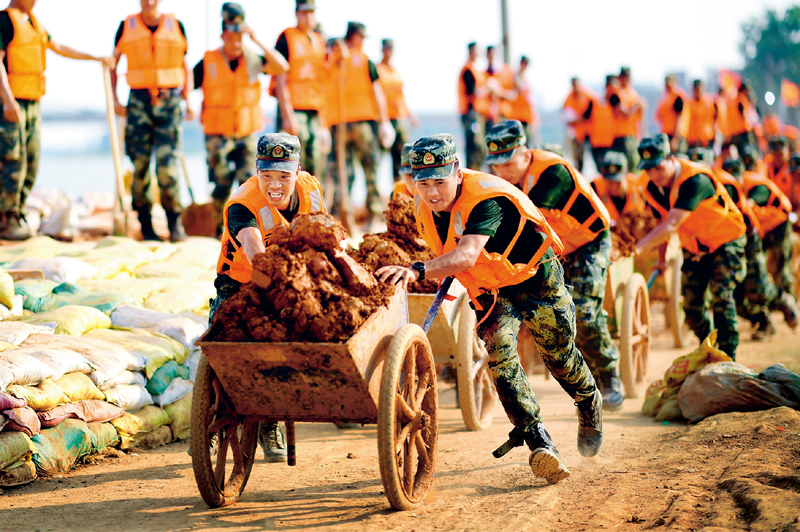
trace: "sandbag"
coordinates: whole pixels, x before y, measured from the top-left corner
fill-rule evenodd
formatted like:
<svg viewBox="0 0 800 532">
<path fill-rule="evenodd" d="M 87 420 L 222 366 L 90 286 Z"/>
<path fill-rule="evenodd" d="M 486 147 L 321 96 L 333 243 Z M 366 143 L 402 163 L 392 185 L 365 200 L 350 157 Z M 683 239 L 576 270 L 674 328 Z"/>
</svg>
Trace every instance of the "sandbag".
<svg viewBox="0 0 800 532">
<path fill-rule="evenodd" d="M 143 449 L 151 449 L 159 446 L 168 444 L 173 441 L 173 435 L 170 426 L 162 426 L 152 431 L 136 435 L 133 439 L 132 446 Z"/>
<path fill-rule="evenodd" d="M 120 305 L 111 315 L 113 327 L 132 328 L 139 328 L 160 333 L 178 342 L 189 349 L 193 347 L 194 341 L 204 333 L 207 327 L 207 321 L 200 317 L 189 314 L 176 315 L 171 313 L 126 305 Z"/>
<path fill-rule="evenodd" d="M 163 261 L 170 257 L 177 249 L 175 245 L 171 243 L 152 241 L 145 241 L 141 242 L 125 237 L 108 236 L 98 241 L 94 249 L 99 250 L 104 250 L 108 248 L 115 248 L 109 251 L 120 254 L 143 257 L 151 260 L 144 262 Z"/>
<path fill-rule="evenodd" d="M 38 450 L 33 456 L 33 461 L 39 474 L 50 475 L 58 473 L 68 473 L 74 465 L 92 453 L 92 432 L 85 422 L 75 419 L 67 419 L 57 426 L 46 429 L 32 439 Z"/>
<path fill-rule="evenodd" d="M 164 425 L 169 425 L 172 421 L 168 414 L 161 408 L 154 406 L 147 406 L 136 412 L 127 413 L 111 422 L 119 434 L 121 442 L 119 447 L 123 449 L 132 446 L 133 439 L 137 434 L 150 432 Z"/>
<path fill-rule="evenodd" d="M 69 305 L 78 305 L 96 308 L 106 314 L 111 314 L 120 304 L 134 304 L 138 301 L 134 298 L 115 291 L 90 292 L 81 286 L 73 283 L 62 283 L 54 288 L 53 293 L 40 300 L 38 308 L 30 308 L 34 312 L 44 312 Z"/>
<path fill-rule="evenodd" d="M 155 404 L 163 407 L 178 400 L 188 394 L 192 392 L 194 383 L 179 377 L 172 380 L 167 388 L 162 394 L 153 396 L 153 400 Z"/>
<path fill-rule="evenodd" d="M 13 295 L 13 306 L 10 308 L 3 304 L 0 304 L 0 320 L 6 320 L 10 318 L 15 317 L 23 316 L 25 312 L 23 306 L 24 297 L 18 295 Z"/>
<path fill-rule="evenodd" d="M 163 261 L 144 265 L 137 268 L 134 273 L 137 278 L 165 278 L 176 279 L 184 281 L 195 281 L 201 277 L 207 270 L 201 267 L 176 261 Z"/>
<path fill-rule="evenodd" d="M 104 391 L 106 401 L 122 408 L 128 412 L 137 411 L 146 406 L 154 404 L 153 397 L 149 394 L 145 388 L 140 385 L 119 385 Z"/>
<path fill-rule="evenodd" d="M 782 386 L 781 391 L 782 396 L 790 400 L 800 402 L 800 375 L 789 370 L 782 364 L 777 364 L 768 367 L 758 375 L 759 379 L 778 384 Z"/>
<path fill-rule="evenodd" d="M 87 425 L 91 433 L 92 454 L 96 454 L 106 448 L 119 446 L 120 438 L 114 426 L 110 422 L 98 423 L 88 423 Z"/>
<path fill-rule="evenodd" d="M 15 467 L 24 461 L 30 460 L 31 456 L 38 450 L 32 442 L 29 436 L 20 432 L 9 432 L 0 432 L 0 472 L 4 472 Z"/>
<path fill-rule="evenodd" d="M 189 282 L 183 281 L 175 281 L 166 286 L 163 290 L 152 295 L 144 301 L 143 306 L 150 309 L 173 314 L 192 313 L 206 306 L 210 299 L 214 297 L 216 292 L 213 283 L 202 281 Z"/>
<path fill-rule="evenodd" d="M 39 433 L 41 429 L 41 425 L 36 413 L 32 408 L 25 406 L 4 411 L 3 415 L 7 417 L 8 421 L 3 430 L 10 431 L 20 432 L 32 437 Z"/>
<path fill-rule="evenodd" d="M 141 279 L 132 278 L 122 279 L 119 277 L 113 280 L 82 280 L 78 284 L 91 292 L 104 292 L 115 291 L 127 295 L 135 300 L 135 304 L 140 305 L 152 294 L 161 290 L 168 284 L 169 280 L 161 278 Z"/>
<path fill-rule="evenodd" d="M 149 379 L 159 367 L 169 360 L 174 360 L 180 364 L 188 357 L 188 349 L 174 340 L 163 335 L 141 329 L 135 329 L 123 330 L 119 329 L 109 330 L 96 329 L 89 332 L 87 337 L 108 341 L 135 351 L 148 360 L 145 369 L 145 376 Z"/>
<path fill-rule="evenodd" d="M 73 403 L 84 400 L 105 400 L 105 395 L 97 387 L 89 377 L 82 373 L 69 373 L 54 382 L 61 388 L 65 395 L 69 398 L 69 402 Z"/>
<path fill-rule="evenodd" d="M 163 394 L 173 380 L 177 377 L 185 379 L 189 379 L 189 369 L 177 364 L 174 360 L 170 360 L 160 367 L 147 382 L 146 388 L 148 392 L 155 396 L 156 395 Z"/>
<path fill-rule="evenodd" d="M 8 416 L 6 416 L 1 410 L 0 413 L 0 431 L 2 431 L 4 427 L 8 424 L 9 420 Z"/>
<path fill-rule="evenodd" d="M 102 423 L 110 421 L 124 415 L 125 411 L 120 407 L 101 400 L 84 400 L 66 404 L 45 412 L 39 412 L 38 415 L 42 428 L 47 428 L 55 426 L 69 418 L 74 418 L 79 419 L 87 423 Z"/>
<path fill-rule="evenodd" d="M 23 308 L 35 312 L 40 308 L 42 300 L 52 295 L 52 289 L 59 284 L 50 280 L 20 280 L 15 283 L 15 293 L 24 297 Z"/>
<path fill-rule="evenodd" d="M 189 356 L 183 365 L 189 369 L 189 375 L 188 379 L 193 382 L 196 380 L 196 376 L 199 363 L 202 356 L 202 351 L 200 347 L 195 346 L 191 351 Z"/>
<path fill-rule="evenodd" d="M 67 373 L 78 372 L 88 374 L 96 369 L 85 357 L 74 351 L 66 349 L 39 347 L 17 347 L 17 348 L 5 351 L 0 354 L 10 357 L 15 357 L 23 355 L 38 359 L 52 369 L 52 379 L 57 380 Z"/>
<path fill-rule="evenodd" d="M 747 367 L 735 362 L 722 362 L 708 365 L 686 379 L 678 395 L 680 408 L 684 416 L 693 423 L 715 414 L 727 412 L 747 412 L 764 410 L 780 406 L 785 406 L 800 410 L 800 401 L 789 399 L 783 396 L 781 384 L 762 380 Z"/>
<path fill-rule="evenodd" d="M 169 426 L 172 431 L 173 441 L 182 440 L 186 440 L 190 438 L 191 425 L 192 419 L 191 415 L 192 403 L 192 398 L 193 394 L 189 393 L 177 401 L 163 407 L 164 411 L 170 416 L 172 422 Z"/>
<path fill-rule="evenodd" d="M 35 325 L 13 321 L 0 322 L 0 342 L 9 343 L 18 345 L 25 341 L 31 334 L 45 334 L 52 335 L 56 326 L 40 325 Z"/>
<path fill-rule="evenodd" d="M 207 270 L 211 269 L 213 270 L 217 263 L 220 249 L 220 244 L 218 239 L 202 237 L 191 237 L 184 241 L 176 244 L 176 251 L 169 258 L 168 262 L 176 262 L 198 266 Z"/>
<path fill-rule="evenodd" d="M 0 341 L 0 352 L 7 351 L 5 350 L 13 349 L 17 347 L 17 345 L 7 342 Z"/>
<path fill-rule="evenodd" d="M 7 488 L 21 486 L 32 482 L 37 478 L 35 466 L 32 461 L 25 461 L 18 466 L 5 472 L 0 472 L 0 488 Z"/>
<path fill-rule="evenodd" d="M 27 323 L 37 324 L 50 323 L 56 323 L 55 333 L 79 336 L 88 331 L 98 328 L 107 329 L 111 327 L 111 322 L 108 316 L 95 308 L 77 305 L 69 305 L 49 311 L 13 319 Z"/>
<path fill-rule="evenodd" d="M 679 387 L 687 377 L 701 368 L 708 364 L 717 362 L 732 361 L 729 356 L 714 346 L 717 336 L 717 330 L 714 330 L 701 344 L 698 348 L 686 355 L 676 358 L 665 373 L 665 380 L 668 388 Z"/>
<path fill-rule="evenodd" d="M 6 350 L 0 353 L 0 390 L 5 390 L 10 384 L 30 385 L 34 385 L 47 378 L 55 376 L 52 368 L 39 359 L 22 352 L 21 354 L 18 349 Z"/>
<path fill-rule="evenodd" d="M 0 268 L 0 304 L 4 305 L 9 308 L 14 307 L 14 299 L 15 291 L 14 282 L 10 274 L 7 273 L 4 269 Z"/>
<path fill-rule="evenodd" d="M 49 410 L 63 404 L 70 402 L 69 398 L 59 386 L 50 377 L 43 380 L 35 386 L 11 385 L 7 388 L 7 392 L 19 399 L 25 404 L 36 411 L 44 411 Z"/>
<path fill-rule="evenodd" d="M 126 370 L 120 373 L 115 377 L 107 381 L 102 385 L 97 387 L 102 391 L 118 385 L 129 385 L 135 384 L 147 387 L 146 386 L 147 380 L 144 376 L 144 374 L 139 371 L 134 372 Z"/>
<path fill-rule="evenodd" d="M 0 249 L 0 263 L 12 263 L 24 257 L 34 258 L 53 257 L 61 253 L 67 252 L 74 249 L 73 245 L 60 242 L 45 236 L 38 236 L 29 239 L 20 244 L 11 246 L 5 246 Z"/>
<path fill-rule="evenodd" d="M 641 410 L 642 413 L 649 416 L 656 416 L 656 415 L 663 404 L 662 398 L 662 394 L 666 389 L 666 383 L 662 378 L 650 384 L 645 392 L 645 396 Z"/>
<path fill-rule="evenodd" d="M 22 399 L 16 397 L 4 392 L 0 392 L 0 411 L 8 410 L 8 409 L 26 406 L 26 401 Z"/>
<path fill-rule="evenodd" d="M 90 279 L 96 277 L 98 272 L 97 268 L 81 260 L 70 257 L 52 257 L 48 258 L 24 258 L 14 263 L 11 269 L 32 270 L 43 270 L 45 279 L 54 281 L 58 283 L 69 282 L 75 282 L 81 279 Z"/>
<path fill-rule="evenodd" d="M 22 347 L 48 347 L 71 350 L 82 355 L 96 368 L 89 376 L 96 385 L 102 389 L 109 387 L 108 383 L 122 372 L 126 370 L 139 372 L 146 367 L 147 359 L 135 351 L 113 343 L 85 336 L 79 337 L 64 335 L 50 335 L 32 334 L 22 343 Z"/>
</svg>

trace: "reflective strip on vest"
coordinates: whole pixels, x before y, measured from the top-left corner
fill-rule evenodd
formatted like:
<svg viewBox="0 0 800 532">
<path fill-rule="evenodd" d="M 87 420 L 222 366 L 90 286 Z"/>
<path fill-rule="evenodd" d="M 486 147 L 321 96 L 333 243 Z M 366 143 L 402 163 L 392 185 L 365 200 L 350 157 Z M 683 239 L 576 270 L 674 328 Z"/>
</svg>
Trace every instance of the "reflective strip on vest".
<svg viewBox="0 0 800 532">
<path fill-rule="evenodd" d="M 460 237 L 463 236 L 463 231 L 464 227 L 463 222 L 463 213 L 459 211 L 454 213 L 453 226 L 455 234 Z M 483 188 L 488 188 L 484 186 Z M 480 183 L 483 185 L 483 182 Z"/>
<path fill-rule="evenodd" d="M 319 191 L 313 190 L 309 194 L 310 203 L 311 207 L 311 212 L 315 212 L 321 209 L 322 201 L 322 197 Z"/>
<path fill-rule="evenodd" d="M 269 206 L 265 206 L 260 209 L 259 212 L 262 219 L 263 228 L 266 230 L 269 230 L 275 227 L 275 223 L 273 215 L 271 210 Z"/>
</svg>

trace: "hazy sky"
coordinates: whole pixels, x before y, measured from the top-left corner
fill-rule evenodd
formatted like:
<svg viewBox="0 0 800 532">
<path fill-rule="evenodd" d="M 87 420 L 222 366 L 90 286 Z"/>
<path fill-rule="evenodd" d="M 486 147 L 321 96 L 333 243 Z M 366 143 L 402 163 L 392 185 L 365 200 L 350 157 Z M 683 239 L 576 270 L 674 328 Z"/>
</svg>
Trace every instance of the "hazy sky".
<svg viewBox="0 0 800 532">
<path fill-rule="evenodd" d="M 616 72 L 623 63 L 632 67 L 634 82 L 661 83 L 666 71 L 685 70 L 689 77 L 705 77 L 709 68 L 741 68 L 742 62 L 738 49 L 741 38 L 740 24 L 770 8 L 782 11 L 792 4 L 791 0 L 674 0 L 665 3 L 639 0 L 509 0 L 512 64 L 517 65 L 520 54 L 528 55 L 534 61 L 529 76 L 541 105 L 547 109 L 560 106 L 568 90 L 569 78 L 576 74 L 590 84 L 600 84 L 606 73 Z M 395 63 L 406 79 L 406 96 L 411 107 L 418 112 L 454 112 L 456 107 L 456 79 L 466 57 L 466 43 L 475 40 L 483 47 L 501 42 L 500 0 L 317 0 L 318 16 L 327 36 L 343 35 L 348 20 L 362 21 L 367 27 L 366 51 L 375 62 L 379 61 L 380 38 L 395 38 Z M 110 53 L 118 24 L 126 15 L 139 11 L 139 0 L 39 0 L 34 10 L 55 40 L 91 54 Z M 48 53 L 48 91 L 43 102 L 45 109 L 75 108 L 105 110 L 101 66 L 67 59 Z M 162 11 L 175 13 L 186 26 L 189 43 L 188 61 L 192 67 L 204 54 L 208 42 L 213 49 L 219 45 L 221 1 L 208 0 L 209 23 L 205 0 L 163 0 Z M 283 28 L 294 25 L 294 0 L 240 0 L 247 13 L 247 22 L 254 28 L 261 41 L 272 47 Z"/>
</svg>

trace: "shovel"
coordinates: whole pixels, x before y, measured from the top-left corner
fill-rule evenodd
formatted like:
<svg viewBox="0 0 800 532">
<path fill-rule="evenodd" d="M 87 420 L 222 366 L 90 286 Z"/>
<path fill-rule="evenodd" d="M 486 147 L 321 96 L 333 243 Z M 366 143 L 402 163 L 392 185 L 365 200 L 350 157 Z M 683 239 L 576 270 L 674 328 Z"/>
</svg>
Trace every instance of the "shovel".
<svg viewBox="0 0 800 532">
<path fill-rule="evenodd" d="M 181 216 L 181 220 L 185 231 L 188 236 L 201 236 L 217 238 L 217 214 L 213 202 L 204 204 L 196 204 L 195 197 L 189 176 L 184 152 L 180 150 L 177 154 L 185 180 L 191 202 L 189 206 L 185 208 Z"/>
<path fill-rule="evenodd" d="M 112 155 L 114 160 L 116 183 L 116 190 L 113 214 L 113 226 L 112 233 L 116 236 L 127 236 L 129 228 L 128 225 L 128 204 L 124 201 L 125 189 L 123 173 L 122 156 L 121 146 L 118 132 L 113 100 L 110 71 L 109 67 L 104 65 L 103 69 L 107 107 L 107 116 L 109 127 L 109 140 L 111 145 Z"/>
</svg>

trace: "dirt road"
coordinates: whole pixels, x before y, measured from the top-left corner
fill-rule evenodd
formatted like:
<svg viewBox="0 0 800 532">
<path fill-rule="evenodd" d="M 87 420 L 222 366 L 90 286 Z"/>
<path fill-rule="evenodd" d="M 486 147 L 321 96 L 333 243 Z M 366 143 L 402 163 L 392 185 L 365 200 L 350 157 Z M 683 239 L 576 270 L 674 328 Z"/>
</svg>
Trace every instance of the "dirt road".
<svg viewBox="0 0 800 532">
<path fill-rule="evenodd" d="M 494 425 L 484 432 L 466 432 L 451 389 L 441 388 L 440 436 L 434 487 L 421 511 L 393 512 L 382 493 L 374 425 L 341 431 L 332 425 L 299 425 L 298 430 L 298 467 L 264 463 L 259 456 L 242 499 L 232 507 L 210 510 L 199 497 L 185 443 L 99 458 L 61 478 L 41 479 L 25 487 L 6 491 L 0 498 L 0 530 L 77 530 L 106 532 L 112 530 L 313 530 L 382 531 L 386 530 L 553 531 L 592 530 L 800 530 L 800 413 L 788 409 L 752 414 L 726 414 L 690 427 L 680 423 L 664 425 L 640 414 L 641 400 L 627 400 L 621 412 L 605 415 L 605 444 L 596 459 L 581 458 L 576 449 L 577 420 L 574 406 L 553 380 L 531 377 L 547 426 L 573 475 L 566 481 L 550 486 L 530 475 L 526 451 L 518 448 L 499 461 L 490 455 L 512 429 L 498 405 Z M 743 342 L 738 361 L 757 368 L 781 361 L 797 372 L 800 366 L 799 336 L 780 325 L 780 334 L 768 343 Z M 655 380 L 675 357 L 690 350 L 672 350 L 666 333 L 654 337 L 649 370 Z M 654 311 L 656 332 L 663 327 L 657 307 Z M 744 325 L 743 338 L 749 338 L 749 327 Z"/>
</svg>

